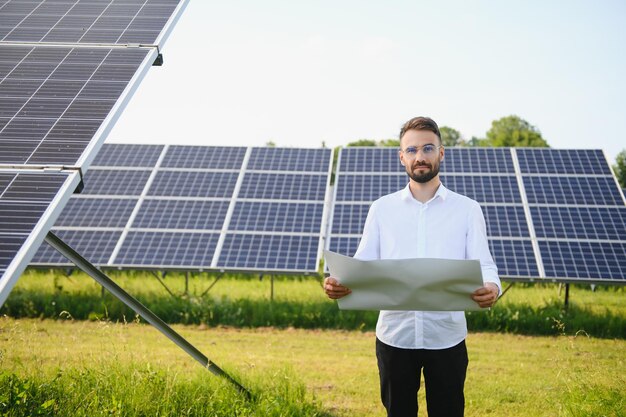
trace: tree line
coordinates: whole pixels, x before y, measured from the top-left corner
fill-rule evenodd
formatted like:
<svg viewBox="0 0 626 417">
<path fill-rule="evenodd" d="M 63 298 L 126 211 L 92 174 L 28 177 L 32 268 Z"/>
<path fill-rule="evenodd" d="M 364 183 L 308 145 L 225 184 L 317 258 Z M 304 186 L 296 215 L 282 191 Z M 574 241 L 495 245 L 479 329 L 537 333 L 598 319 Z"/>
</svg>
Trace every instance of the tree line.
<svg viewBox="0 0 626 417">
<path fill-rule="evenodd" d="M 486 133 L 484 138 L 473 137 L 468 140 L 464 139 L 459 131 L 449 126 L 441 126 L 440 129 L 442 143 L 445 147 L 460 146 L 487 147 L 549 147 L 548 143 L 542 136 L 538 129 L 525 120 L 515 115 L 510 115 L 493 121 L 491 127 Z M 380 146 L 399 147 L 399 139 L 384 139 L 379 141 L 370 139 L 362 139 L 350 143 L 346 146 Z"/>
</svg>

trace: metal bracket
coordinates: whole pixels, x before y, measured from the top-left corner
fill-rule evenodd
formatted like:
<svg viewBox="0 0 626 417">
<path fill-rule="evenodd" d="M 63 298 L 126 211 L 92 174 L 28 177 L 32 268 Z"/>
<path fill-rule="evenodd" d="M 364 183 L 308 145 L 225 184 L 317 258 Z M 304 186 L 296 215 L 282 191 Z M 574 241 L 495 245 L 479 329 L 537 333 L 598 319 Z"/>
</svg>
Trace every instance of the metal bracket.
<svg viewBox="0 0 626 417">
<path fill-rule="evenodd" d="M 162 66 L 164 62 L 164 61 L 162 53 L 158 53 L 157 57 L 156 57 L 154 62 L 153 62 L 152 66 Z"/>
<path fill-rule="evenodd" d="M 104 287 L 117 298 L 133 310 L 167 337 L 197 361 L 205 368 L 214 374 L 222 377 L 231 383 L 243 394 L 251 401 L 253 395 L 237 381 L 211 361 L 189 342 L 175 331 L 155 314 L 133 297 L 127 293 L 106 275 L 51 232 L 48 233 L 45 239 L 47 243 Z"/>
</svg>

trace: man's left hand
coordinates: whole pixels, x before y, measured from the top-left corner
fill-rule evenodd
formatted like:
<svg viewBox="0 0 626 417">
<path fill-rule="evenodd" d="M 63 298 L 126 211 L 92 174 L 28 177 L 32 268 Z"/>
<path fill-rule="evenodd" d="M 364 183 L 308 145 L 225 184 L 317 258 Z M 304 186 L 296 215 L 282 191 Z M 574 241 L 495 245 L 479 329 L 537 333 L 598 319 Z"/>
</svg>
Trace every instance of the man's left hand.
<svg viewBox="0 0 626 417">
<path fill-rule="evenodd" d="M 495 303 L 498 297 L 499 289 L 497 285 L 493 283 L 486 283 L 483 287 L 479 288 L 472 293 L 471 298 L 482 308 L 492 307 Z"/>
</svg>

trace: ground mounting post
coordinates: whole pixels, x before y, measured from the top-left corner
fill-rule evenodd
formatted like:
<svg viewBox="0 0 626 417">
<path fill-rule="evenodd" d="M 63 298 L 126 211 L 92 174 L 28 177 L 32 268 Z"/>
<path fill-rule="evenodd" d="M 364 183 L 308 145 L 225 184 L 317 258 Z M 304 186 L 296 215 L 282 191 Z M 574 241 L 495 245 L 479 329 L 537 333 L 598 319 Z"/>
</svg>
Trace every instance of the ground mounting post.
<svg viewBox="0 0 626 417">
<path fill-rule="evenodd" d="M 209 359 L 150 310 L 125 291 L 101 271 L 66 244 L 59 238 L 49 231 L 45 239 L 47 243 L 72 262 L 80 269 L 89 275 L 121 301 L 128 306 L 172 341 L 196 360 L 204 367 L 214 374 L 223 377 L 231 383 L 250 400 L 252 397 L 251 393 L 244 387 Z"/>
</svg>

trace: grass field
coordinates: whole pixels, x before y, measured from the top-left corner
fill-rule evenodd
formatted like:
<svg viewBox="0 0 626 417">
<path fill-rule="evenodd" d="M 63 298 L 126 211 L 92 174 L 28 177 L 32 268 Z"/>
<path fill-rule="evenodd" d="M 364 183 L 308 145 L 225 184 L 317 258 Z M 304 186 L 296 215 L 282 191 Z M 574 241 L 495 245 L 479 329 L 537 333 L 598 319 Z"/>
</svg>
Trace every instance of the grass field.
<svg viewBox="0 0 626 417">
<path fill-rule="evenodd" d="M 276 277 L 272 291 L 269 277 L 225 276 L 206 294 L 213 277 L 193 274 L 186 284 L 183 274 L 170 274 L 164 279 L 173 296 L 151 275 L 139 272 L 112 272 L 113 279 L 169 323 L 185 323 L 172 326 L 212 360 L 237 378 L 255 394 L 255 402 L 247 402 L 228 384 L 205 370 L 156 330 L 136 320 L 135 314 L 109 295 L 102 295 L 101 289 L 91 278 L 79 273 L 68 277 L 56 271 L 27 271 L 2 307 L 0 322 L 0 416 L 58 415 L 63 416 L 327 416 L 383 416 L 379 398 L 373 333 L 377 312 L 339 312 L 335 303 L 325 298 L 317 277 Z M 468 314 L 470 364 L 466 388 L 467 416 L 626 416 L 626 292 L 624 287 L 600 287 L 593 291 L 587 286 L 571 286 L 569 310 L 563 308 L 564 294 L 553 284 L 516 284 L 491 311 Z M 420 392 L 421 415 L 425 415 L 423 391 Z"/>
<path fill-rule="evenodd" d="M 254 329 L 210 328 L 203 326 L 173 326 L 182 334 L 221 367 L 232 373 L 261 398 L 255 407 L 248 406 L 222 381 L 210 374 L 150 326 L 136 323 L 125 324 L 97 321 L 15 319 L 4 317 L 0 321 L 0 415 L 172 415 L 339 416 L 380 416 L 384 412 L 379 403 L 377 373 L 374 355 L 374 337 L 372 332 L 261 328 Z M 583 335 L 551 337 L 487 333 L 471 333 L 467 340 L 470 360 L 466 390 L 467 416 L 626 416 L 626 341 L 591 338 Z M 425 404 L 422 391 L 419 404 Z"/>
</svg>

